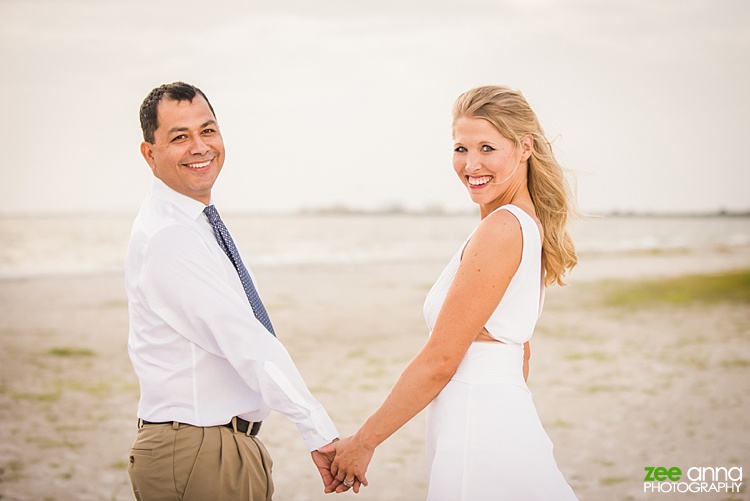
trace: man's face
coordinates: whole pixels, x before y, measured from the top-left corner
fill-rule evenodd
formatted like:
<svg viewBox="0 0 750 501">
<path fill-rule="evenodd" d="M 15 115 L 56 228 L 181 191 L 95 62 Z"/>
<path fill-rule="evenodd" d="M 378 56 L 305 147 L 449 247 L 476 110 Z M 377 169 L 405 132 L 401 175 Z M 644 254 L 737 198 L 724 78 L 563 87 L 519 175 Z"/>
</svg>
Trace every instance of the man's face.
<svg viewBox="0 0 750 501">
<path fill-rule="evenodd" d="M 175 191 L 208 205 L 212 187 L 223 165 L 225 153 L 222 137 L 215 118 L 204 98 L 199 94 L 190 101 L 185 100 L 179 101 L 164 99 L 158 104 L 157 113 L 159 125 L 154 134 L 154 143 L 142 142 L 141 147 L 142 154 L 152 169 L 154 175 Z"/>
</svg>

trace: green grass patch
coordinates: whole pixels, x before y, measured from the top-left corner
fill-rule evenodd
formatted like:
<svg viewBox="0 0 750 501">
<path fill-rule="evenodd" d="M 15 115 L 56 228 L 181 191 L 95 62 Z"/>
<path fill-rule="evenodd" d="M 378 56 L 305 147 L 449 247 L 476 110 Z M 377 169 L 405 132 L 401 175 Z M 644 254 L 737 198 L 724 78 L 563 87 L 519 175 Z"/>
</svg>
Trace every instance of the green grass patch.
<svg viewBox="0 0 750 501">
<path fill-rule="evenodd" d="M 607 459 L 598 459 L 594 461 L 595 463 L 603 466 L 610 467 L 614 466 L 615 462 Z"/>
<path fill-rule="evenodd" d="M 0 466 L 0 483 L 8 481 L 15 481 L 21 478 L 24 467 L 23 463 L 19 460 L 11 460 L 1 465 Z"/>
<path fill-rule="evenodd" d="M 585 387 L 584 390 L 586 393 L 591 394 L 606 392 L 614 392 L 621 391 L 623 388 L 617 386 L 609 385 L 590 385 L 592 386 Z"/>
<path fill-rule="evenodd" d="M 352 350 L 347 352 L 345 356 L 345 357 L 349 359 L 358 358 L 363 358 L 367 355 L 367 351 L 364 349 L 355 349 L 357 350 Z"/>
<path fill-rule="evenodd" d="M 604 304 L 608 306 L 627 307 L 641 306 L 653 304 L 684 305 L 696 303 L 712 303 L 725 302 L 750 303 L 750 269 L 723 273 L 707 275 L 688 275 L 675 278 L 634 282 L 622 281 L 607 283 L 603 297 Z"/>
<path fill-rule="evenodd" d="M 104 308 L 114 308 L 127 307 L 128 303 L 126 299 L 118 299 L 116 300 L 110 300 L 101 302 L 97 307 Z"/>
<path fill-rule="evenodd" d="M 602 362 L 608 361 L 612 359 L 612 355 L 602 352 L 593 351 L 595 352 L 577 353 L 572 353 L 565 356 L 565 359 L 570 360 L 578 360 L 587 359 L 595 361 Z"/>
<path fill-rule="evenodd" d="M 673 362 L 681 365 L 690 367 L 696 369 L 703 370 L 708 368 L 709 364 L 704 356 L 690 355 L 687 354 L 675 357 L 672 360 Z"/>
<path fill-rule="evenodd" d="M 24 392 L 14 393 L 12 396 L 13 399 L 18 400 L 23 400 L 41 402 L 53 402 L 59 400 L 61 396 L 61 392 L 59 390 L 57 391 L 42 393 L 32 393 Z"/>
<path fill-rule="evenodd" d="M 379 379 L 384 377 L 388 375 L 388 371 L 387 371 L 382 367 L 378 367 L 364 372 L 363 377 L 370 379 Z"/>
<path fill-rule="evenodd" d="M 27 442 L 32 443 L 39 447 L 44 449 L 55 448 L 59 448 L 78 449 L 84 446 L 84 442 L 76 442 L 64 439 L 62 440 L 58 440 L 49 438 L 39 437 L 33 437 L 28 439 L 27 438 Z"/>
<path fill-rule="evenodd" d="M 98 397 L 108 396 L 114 392 L 113 388 L 108 383 L 92 383 L 71 379 L 63 380 L 57 381 L 56 385 L 59 390 L 69 390 L 67 389 L 78 391 L 85 392 Z"/>
<path fill-rule="evenodd" d="M 721 365 L 726 368 L 746 368 L 750 367 L 750 360 L 746 359 L 736 358 L 734 359 L 726 359 L 721 361 Z"/>
<path fill-rule="evenodd" d="M 632 480 L 631 479 L 627 477 L 605 477 L 600 479 L 600 484 L 605 485 L 611 485 L 620 483 L 624 482 Z"/>
<path fill-rule="evenodd" d="M 362 383 L 357 386 L 357 387 L 360 391 L 367 392 L 371 392 L 379 390 L 379 386 L 375 384 L 366 383 Z"/>
<path fill-rule="evenodd" d="M 96 355 L 95 351 L 85 348 L 56 347 L 48 350 L 47 354 L 54 356 L 63 357 L 85 357 L 94 356 Z"/>
<path fill-rule="evenodd" d="M 136 383 L 126 383 L 120 385 L 119 388 L 120 391 L 126 393 L 135 392 L 139 392 L 140 388 L 138 384 Z"/>
</svg>

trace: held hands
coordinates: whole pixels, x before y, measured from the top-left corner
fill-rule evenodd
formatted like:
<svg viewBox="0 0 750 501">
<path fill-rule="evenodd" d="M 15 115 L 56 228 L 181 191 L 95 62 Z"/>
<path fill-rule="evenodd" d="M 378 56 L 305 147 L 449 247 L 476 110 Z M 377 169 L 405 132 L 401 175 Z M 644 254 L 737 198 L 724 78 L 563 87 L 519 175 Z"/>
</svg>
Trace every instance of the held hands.
<svg viewBox="0 0 750 501">
<path fill-rule="evenodd" d="M 331 472 L 331 464 L 336 453 L 325 453 L 321 452 L 322 448 L 311 452 L 312 459 L 318 470 L 324 485 L 326 493 L 332 492 L 341 484 L 334 477 Z M 325 447 L 329 447 L 335 444 L 338 439 L 336 439 Z M 329 486 L 334 486 L 330 491 Z"/>
<path fill-rule="evenodd" d="M 318 470 L 325 488 L 324 493 L 338 492 L 346 492 L 355 483 L 344 482 L 335 478 L 331 471 L 331 465 L 334 459 L 336 451 L 335 443 L 340 439 L 336 439 L 329 444 L 317 450 L 311 452 L 312 459 Z M 358 482 L 355 491 L 358 492 L 359 486 Z"/>
<path fill-rule="evenodd" d="M 326 485 L 325 493 L 333 492 L 342 493 L 353 487 L 354 493 L 359 493 L 361 486 L 367 486 L 368 484 L 365 474 L 374 453 L 374 449 L 365 445 L 356 435 L 332 443 L 316 451 L 322 455 L 332 458 L 329 474 L 332 480 Z"/>
</svg>

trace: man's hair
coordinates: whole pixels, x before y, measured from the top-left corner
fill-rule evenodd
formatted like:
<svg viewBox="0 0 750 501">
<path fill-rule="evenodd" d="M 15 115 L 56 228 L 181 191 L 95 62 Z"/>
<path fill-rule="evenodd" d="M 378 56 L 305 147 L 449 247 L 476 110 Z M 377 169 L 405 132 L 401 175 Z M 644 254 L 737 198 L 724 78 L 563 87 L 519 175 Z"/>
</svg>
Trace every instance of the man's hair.
<svg viewBox="0 0 750 501">
<path fill-rule="evenodd" d="M 145 98 L 140 108 L 140 123 L 143 135 L 144 141 L 154 144 L 154 135 L 155 131 L 158 127 L 158 115 L 157 113 L 158 105 L 163 99 L 167 99 L 177 101 L 187 101 L 192 102 L 196 95 L 200 94 L 206 101 L 215 119 L 216 115 L 207 97 L 200 89 L 190 84 L 179 81 L 168 84 L 164 84 L 153 89 Z"/>
</svg>

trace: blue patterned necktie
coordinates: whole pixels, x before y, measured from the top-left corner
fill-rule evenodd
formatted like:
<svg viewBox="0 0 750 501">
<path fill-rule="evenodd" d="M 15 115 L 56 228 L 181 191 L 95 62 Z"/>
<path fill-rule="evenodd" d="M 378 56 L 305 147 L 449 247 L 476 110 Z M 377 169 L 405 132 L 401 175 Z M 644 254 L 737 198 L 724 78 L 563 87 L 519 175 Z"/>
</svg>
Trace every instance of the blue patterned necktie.
<svg viewBox="0 0 750 501">
<path fill-rule="evenodd" d="M 266 310 L 253 283 L 248 271 L 244 265 L 232 238 L 214 206 L 210 205 L 205 208 L 204 212 L 212 226 L 217 240 L 220 246 L 229 258 L 237 271 L 246 294 L 256 318 L 267 328 L 269 332 L 275 336 L 275 333 Z"/>
</svg>

